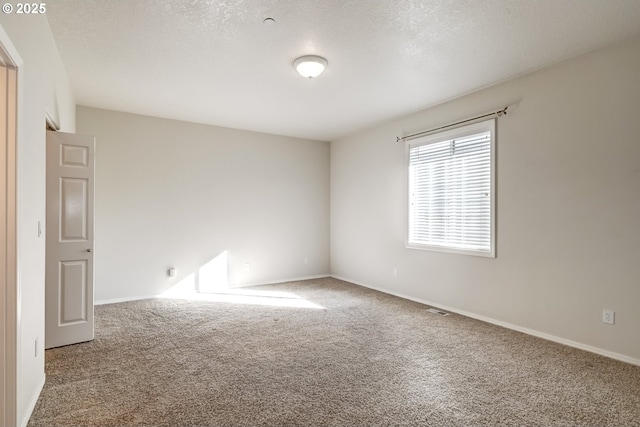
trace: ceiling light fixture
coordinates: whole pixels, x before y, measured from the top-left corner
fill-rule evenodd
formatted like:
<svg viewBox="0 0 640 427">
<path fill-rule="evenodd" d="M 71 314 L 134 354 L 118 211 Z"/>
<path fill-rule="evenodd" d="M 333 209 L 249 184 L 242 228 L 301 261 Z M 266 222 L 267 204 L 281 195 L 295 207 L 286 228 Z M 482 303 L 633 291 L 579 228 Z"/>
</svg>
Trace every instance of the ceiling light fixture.
<svg viewBox="0 0 640 427">
<path fill-rule="evenodd" d="M 326 67 L 328 63 L 326 59 L 319 56 L 307 55 L 308 56 L 303 56 L 296 59 L 293 64 L 295 68 L 299 74 L 310 79 L 318 76 L 323 72 Z"/>
</svg>

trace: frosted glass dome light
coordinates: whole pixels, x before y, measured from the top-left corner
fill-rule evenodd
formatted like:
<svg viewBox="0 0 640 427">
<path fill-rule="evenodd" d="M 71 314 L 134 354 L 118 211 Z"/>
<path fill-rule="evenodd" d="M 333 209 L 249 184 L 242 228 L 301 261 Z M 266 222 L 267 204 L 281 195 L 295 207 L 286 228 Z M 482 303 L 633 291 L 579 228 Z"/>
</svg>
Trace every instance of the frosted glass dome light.
<svg viewBox="0 0 640 427">
<path fill-rule="evenodd" d="M 318 76 L 322 73 L 328 64 L 327 60 L 319 56 L 308 55 L 300 57 L 295 60 L 293 65 L 299 74 L 310 79 Z"/>
</svg>

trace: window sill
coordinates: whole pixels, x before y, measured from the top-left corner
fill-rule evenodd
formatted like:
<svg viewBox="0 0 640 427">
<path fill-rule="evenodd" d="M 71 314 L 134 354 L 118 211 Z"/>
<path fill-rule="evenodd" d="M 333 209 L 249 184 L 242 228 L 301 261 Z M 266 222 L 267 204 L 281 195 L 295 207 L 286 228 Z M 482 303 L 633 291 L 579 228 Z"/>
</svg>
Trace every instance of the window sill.
<svg viewBox="0 0 640 427">
<path fill-rule="evenodd" d="M 489 251 L 468 249 L 462 249 L 443 246 L 415 244 L 408 243 L 404 246 L 408 249 L 413 249 L 429 251 L 450 253 L 464 255 L 475 256 L 489 258 L 496 258 L 495 248 Z"/>
</svg>

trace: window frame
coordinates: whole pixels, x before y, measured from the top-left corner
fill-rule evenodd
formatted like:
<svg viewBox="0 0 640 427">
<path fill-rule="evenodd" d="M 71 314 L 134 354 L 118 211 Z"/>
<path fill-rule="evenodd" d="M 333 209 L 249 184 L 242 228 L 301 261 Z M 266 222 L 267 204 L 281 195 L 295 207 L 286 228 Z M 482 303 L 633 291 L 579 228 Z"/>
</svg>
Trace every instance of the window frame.
<svg viewBox="0 0 640 427">
<path fill-rule="evenodd" d="M 496 118 L 485 120 L 434 133 L 405 141 L 405 180 L 406 195 L 405 206 L 406 210 L 405 239 L 405 248 L 414 249 L 458 254 L 493 258 L 497 258 L 496 243 L 496 151 L 497 142 L 496 131 Z M 489 221 L 490 227 L 489 237 L 490 241 L 490 247 L 488 251 L 458 248 L 452 246 L 423 244 L 410 242 L 411 214 L 410 162 L 410 151 L 412 147 L 434 144 L 480 133 L 490 131 L 490 217 Z"/>
</svg>

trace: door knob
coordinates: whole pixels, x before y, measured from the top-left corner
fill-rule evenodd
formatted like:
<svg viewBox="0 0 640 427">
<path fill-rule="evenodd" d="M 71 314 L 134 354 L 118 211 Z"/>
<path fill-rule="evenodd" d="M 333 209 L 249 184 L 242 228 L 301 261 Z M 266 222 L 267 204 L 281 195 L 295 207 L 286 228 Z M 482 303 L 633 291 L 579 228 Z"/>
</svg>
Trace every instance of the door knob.
<svg viewBox="0 0 640 427">
<path fill-rule="evenodd" d="M 85 250 L 87 251 L 85 252 L 91 253 L 92 251 L 92 249 L 90 248 Z"/>
</svg>

